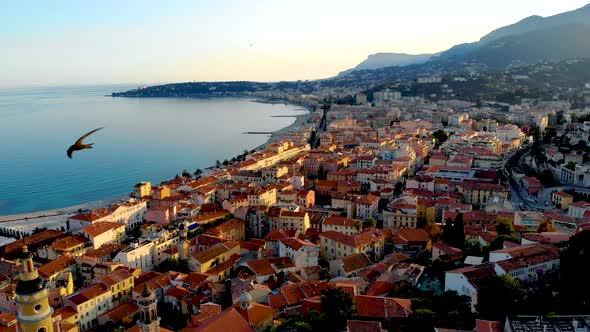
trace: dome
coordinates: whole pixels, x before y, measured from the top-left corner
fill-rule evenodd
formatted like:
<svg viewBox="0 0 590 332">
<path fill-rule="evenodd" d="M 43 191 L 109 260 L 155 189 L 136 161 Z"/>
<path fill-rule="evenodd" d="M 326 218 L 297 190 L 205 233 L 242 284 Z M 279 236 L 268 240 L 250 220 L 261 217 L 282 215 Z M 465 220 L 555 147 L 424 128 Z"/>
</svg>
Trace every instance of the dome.
<svg viewBox="0 0 590 332">
<path fill-rule="evenodd" d="M 29 295 L 34 294 L 44 289 L 46 285 L 46 281 L 38 276 L 37 278 L 30 280 L 18 280 L 16 287 L 16 294 L 21 295 Z"/>
<path fill-rule="evenodd" d="M 240 296 L 240 302 L 243 303 L 249 303 L 253 301 L 252 296 L 248 293 L 250 292 L 243 292 Z"/>
</svg>

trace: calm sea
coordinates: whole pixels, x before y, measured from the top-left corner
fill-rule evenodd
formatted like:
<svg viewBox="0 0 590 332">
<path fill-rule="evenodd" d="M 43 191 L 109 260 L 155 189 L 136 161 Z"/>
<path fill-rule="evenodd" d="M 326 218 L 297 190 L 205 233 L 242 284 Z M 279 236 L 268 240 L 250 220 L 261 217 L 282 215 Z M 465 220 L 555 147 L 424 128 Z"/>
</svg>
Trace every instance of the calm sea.
<svg viewBox="0 0 590 332">
<path fill-rule="evenodd" d="M 88 87 L 9 89 L 0 90 L 0 215 L 13 214 L 52 209 L 116 197 L 131 192 L 133 185 L 141 180 L 156 183 L 171 178 L 187 169 L 192 172 L 232 157 L 262 144 L 269 138 L 265 135 L 246 135 L 244 131 L 274 131 L 290 125 L 295 118 L 271 116 L 278 115 L 294 115 L 304 113 L 295 106 L 279 104 L 275 105 L 256 103 L 250 99 L 238 98 L 187 99 L 175 98 L 158 98 L 140 99 L 104 97 L 112 92 L 128 90 L 133 86 L 95 86 Z M 94 149 L 75 153 L 72 161 L 66 157 L 66 150 L 78 137 L 97 127 L 106 127 L 86 140 L 95 143 Z"/>
</svg>

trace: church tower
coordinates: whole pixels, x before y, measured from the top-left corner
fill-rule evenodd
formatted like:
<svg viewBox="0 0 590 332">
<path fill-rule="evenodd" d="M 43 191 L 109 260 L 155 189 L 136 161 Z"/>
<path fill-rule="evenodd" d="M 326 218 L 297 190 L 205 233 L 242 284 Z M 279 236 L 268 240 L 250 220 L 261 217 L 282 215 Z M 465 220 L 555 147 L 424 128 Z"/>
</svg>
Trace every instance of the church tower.
<svg viewBox="0 0 590 332">
<path fill-rule="evenodd" d="M 159 332 L 160 328 L 159 323 L 160 319 L 157 314 L 157 301 L 154 293 L 148 289 L 147 283 L 145 283 L 144 288 L 140 296 L 137 301 L 140 311 L 140 319 L 136 322 L 139 326 L 141 332 Z"/>
<path fill-rule="evenodd" d="M 190 255 L 189 248 L 189 244 L 187 239 L 187 235 L 188 231 L 185 223 L 183 222 L 179 224 L 178 230 L 179 238 L 178 247 L 179 261 L 184 261 L 188 260 Z"/>
<path fill-rule="evenodd" d="M 38 272 L 33 263 L 32 254 L 28 251 L 27 246 L 24 246 L 20 258 L 22 269 L 19 280 L 16 286 L 16 302 L 19 308 L 17 318 L 17 331 L 22 332 L 53 332 L 54 330 L 52 319 L 53 309 L 49 304 L 48 299 L 48 291 L 45 280 L 39 276 Z"/>
</svg>

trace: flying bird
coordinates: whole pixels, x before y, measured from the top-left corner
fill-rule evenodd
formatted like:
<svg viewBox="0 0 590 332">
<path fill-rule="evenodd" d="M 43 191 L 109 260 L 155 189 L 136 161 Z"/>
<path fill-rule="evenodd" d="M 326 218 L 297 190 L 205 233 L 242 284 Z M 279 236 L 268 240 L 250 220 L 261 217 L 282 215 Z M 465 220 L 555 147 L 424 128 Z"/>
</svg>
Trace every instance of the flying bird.
<svg viewBox="0 0 590 332">
<path fill-rule="evenodd" d="M 83 150 L 92 148 L 94 143 L 84 144 L 83 141 L 85 139 L 90 135 L 104 128 L 100 127 L 89 132 L 81 137 L 72 145 L 68 148 L 67 152 L 67 156 L 71 159 L 72 157 L 72 153 L 75 151 Z"/>
</svg>

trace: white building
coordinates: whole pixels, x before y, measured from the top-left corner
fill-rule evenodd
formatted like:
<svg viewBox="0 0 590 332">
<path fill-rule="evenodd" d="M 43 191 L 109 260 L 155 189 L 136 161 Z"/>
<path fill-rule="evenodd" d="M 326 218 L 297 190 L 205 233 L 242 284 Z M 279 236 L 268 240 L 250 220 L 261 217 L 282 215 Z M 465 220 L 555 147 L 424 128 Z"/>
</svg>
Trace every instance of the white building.
<svg viewBox="0 0 590 332">
<path fill-rule="evenodd" d="M 583 201 L 579 201 L 577 202 L 571 203 L 568 208 L 568 216 L 574 218 L 583 218 L 586 211 L 590 210 L 590 203 Z"/>
<path fill-rule="evenodd" d="M 356 226 L 357 220 L 354 219 L 335 216 L 331 216 L 324 219 L 322 226 L 322 231 L 326 232 L 327 231 L 334 231 L 349 235 L 353 235 L 358 233 L 359 231 Z"/>
<path fill-rule="evenodd" d="M 477 295 L 479 282 L 486 278 L 496 275 L 494 263 L 486 263 L 481 265 L 464 267 L 462 268 L 445 272 L 445 291 L 454 290 L 460 295 L 469 296 L 471 299 L 471 305 L 472 311 L 474 311 L 478 300 Z"/>
<path fill-rule="evenodd" d="M 92 242 L 94 249 L 98 249 L 100 247 L 104 244 L 111 243 L 120 243 L 125 237 L 125 225 L 121 223 L 107 222 L 99 222 L 86 226 L 80 230 L 81 234 L 86 237 Z"/>
<path fill-rule="evenodd" d="M 135 242 L 131 244 L 131 246 L 119 252 L 112 261 L 118 262 L 128 267 L 137 268 L 141 269 L 144 271 L 149 271 L 153 269 L 155 262 L 153 254 L 153 250 L 154 242 L 150 241 L 144 241 L 140 243 Z"/>
<path fill-rule="evenodd" d="M 295 238 L 282 238 L 279 243 L 279 257 L 290 257 L 295 264 L 297 268 L 301 268 L 311 266 L 317 266 L 320 250 L 319 246 L 312 243 Z"/>
</svg>

